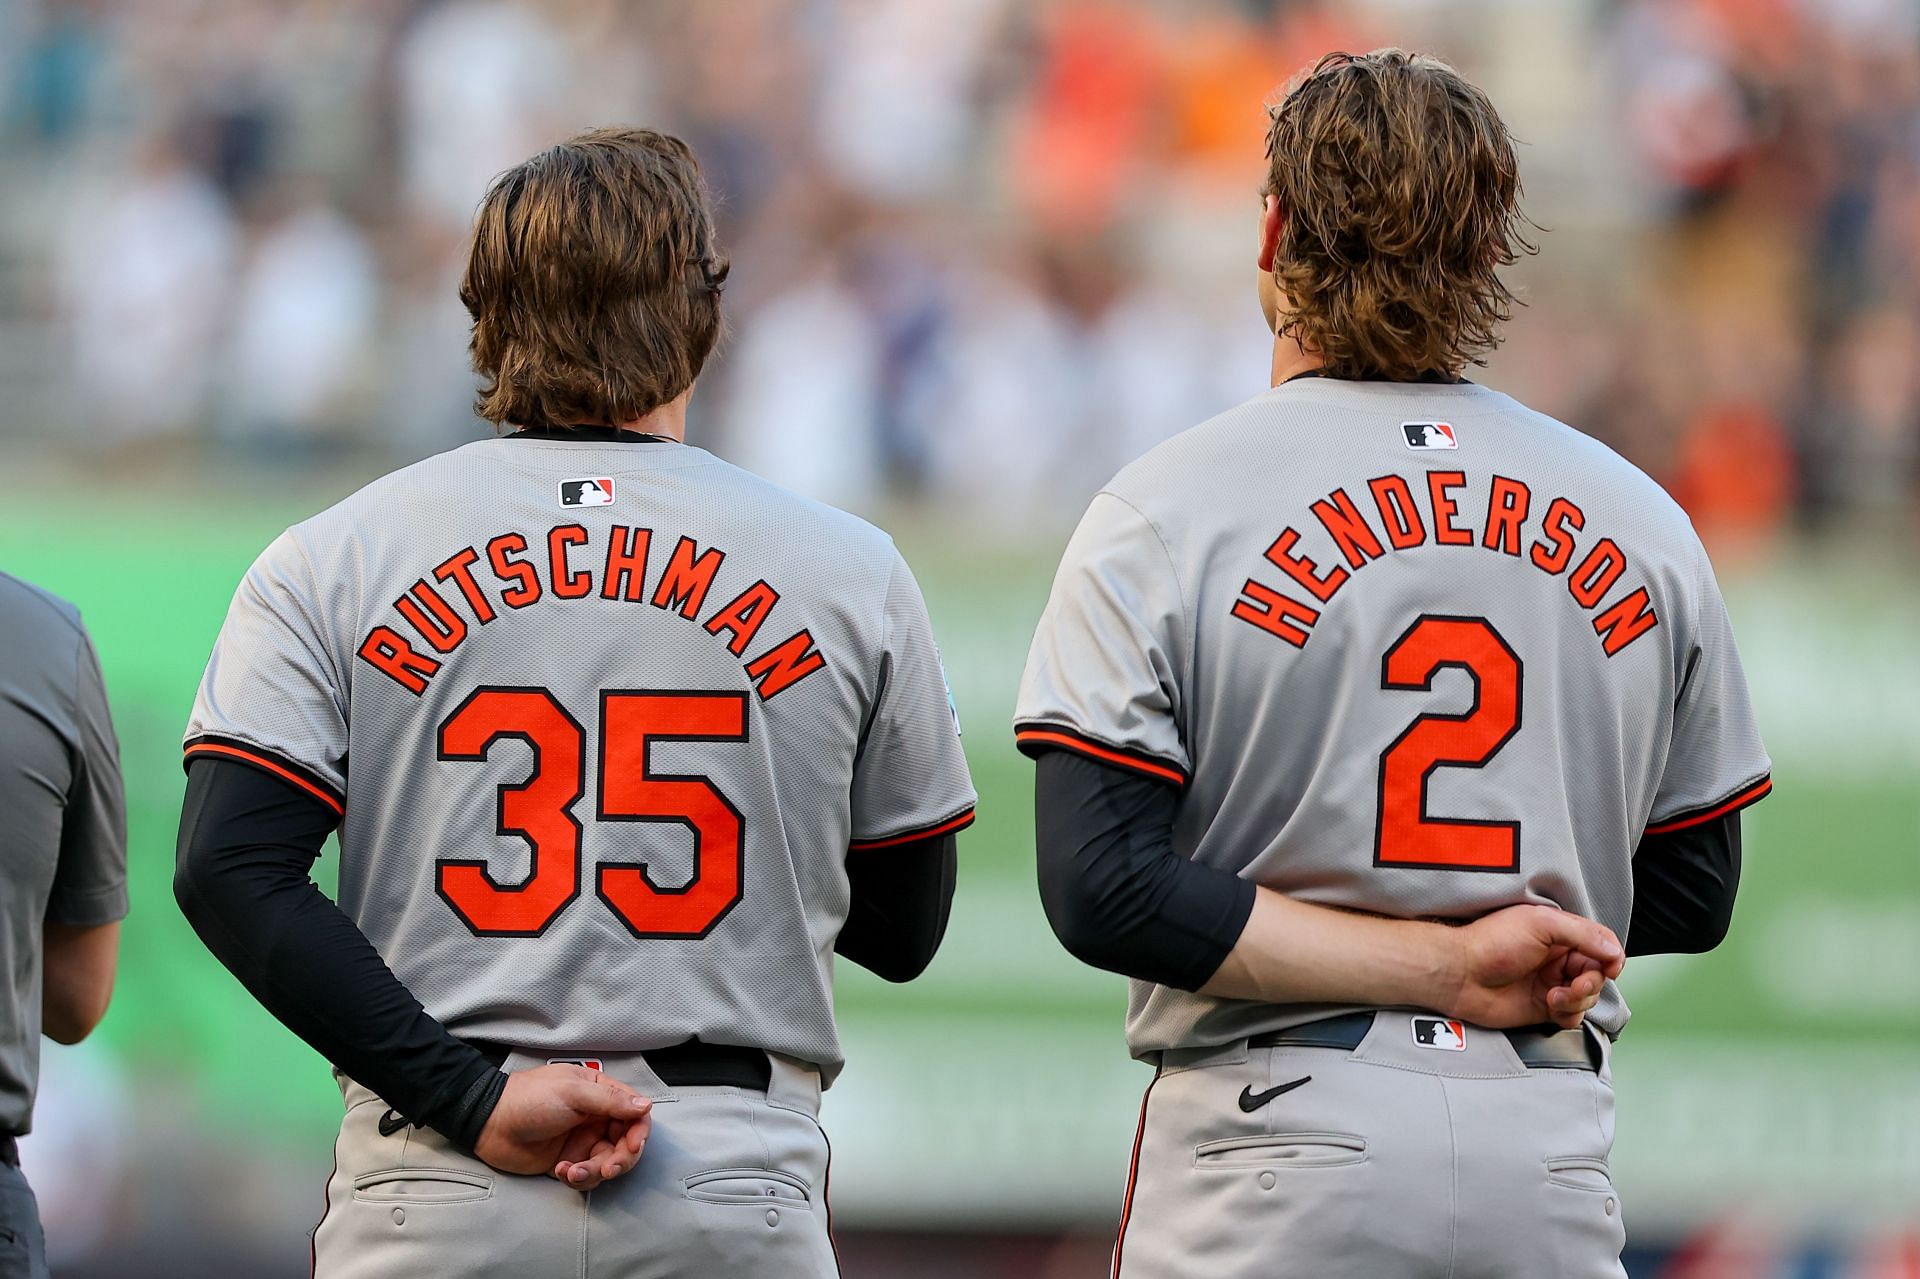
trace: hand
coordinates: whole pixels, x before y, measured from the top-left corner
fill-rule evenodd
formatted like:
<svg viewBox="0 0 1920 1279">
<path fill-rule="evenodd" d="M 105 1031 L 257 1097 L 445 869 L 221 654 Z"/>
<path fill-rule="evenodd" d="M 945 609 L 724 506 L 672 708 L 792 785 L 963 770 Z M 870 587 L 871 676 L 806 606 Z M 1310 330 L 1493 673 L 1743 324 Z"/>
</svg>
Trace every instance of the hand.
<svg viewBox="0 0 1920 1279">
<path fill-rule="evenodd" d="M 476 1142 L 475 1153 L 484 1162 L 502 1171 L 526 1175 L 548 1174 L 583 1192 L 630 1171 L 636 1164 L 650 1130 L 651 1101 L 624 1084 L 577 1065 L 553 1064 L 510 1074 L 502 1094 Z"/>
<path fill-rule="evenodd" d="M 1624 949 L 1613 931 L 1593 921 L 1549 906 L 1516 904 L 1451 931 L 1458 961 L 1456 994 L 1443 1012 L 1489 1028 L 1508 1028 L 1552 1022 L 1566 1029 L 1578 1026 L 1597 1001 L 1605 980 L 1618 976 L 1625 964 Z"/>
</svg>

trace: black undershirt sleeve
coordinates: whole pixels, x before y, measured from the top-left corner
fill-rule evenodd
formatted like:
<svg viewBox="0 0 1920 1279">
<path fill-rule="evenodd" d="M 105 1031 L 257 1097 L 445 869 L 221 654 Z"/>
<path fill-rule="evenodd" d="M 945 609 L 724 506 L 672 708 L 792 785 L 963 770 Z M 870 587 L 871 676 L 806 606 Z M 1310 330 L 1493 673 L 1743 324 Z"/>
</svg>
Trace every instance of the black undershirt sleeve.
<svg viewBox="0 0 1920 1279">
<path fill-rule="evenodd" d="M 1239 939 L 1252 910 L 1257 888 L 1250 881 L 1179 855 L 1172 842 L 1178 792 L 1172 785 L 1135 771 L 1103 764 L 1076 752 L 1055 749 L 1038 752 L 1035 790 L 1037 855 L 1040 893 L 1050 924 L 1067 950 L 1089 965 L 1184 990 L 1197 990 L 1213 976 Z"/>
<path fill-rule="evenodd" d="M 1625 943 L 1628 956 L 1674 953 L 1701 953 L 1714 949 L 1725 937 L 1730 925 L 1741 867 L 1741 840 L 1739 814 L 1735 812 L 1709 822 L 1643 838 L 1633 858 L 1634 901 Z"/>
<path fill-rule="evenodd" d="M 343 1072 L 369 1088 L 405 1119 L 432 1128 L 469 1153 L 506 1084 L 506 1077 L 475 1049 L 457 1039 L 423 1009 L 349 917 L 314 884 L 309 873 L 337 816 L 319 800 L 275 776 L 238 760 L 198 757 L 191 762 L 178 842 L 174 885 L 177 902 L 204 943 L 270 1013 Z"/>
<path fill-rule="evenodd" d="M 836 953 L 891 982 L 907 982 L 920 975 L 931 961 L 944 937 L 955 887 L 957 852 L 955 835 L 949 834 L 892 847 L 850 850 L 846 860 L 851 892 L 850 911 L 835 944 Z"/>
</svg>

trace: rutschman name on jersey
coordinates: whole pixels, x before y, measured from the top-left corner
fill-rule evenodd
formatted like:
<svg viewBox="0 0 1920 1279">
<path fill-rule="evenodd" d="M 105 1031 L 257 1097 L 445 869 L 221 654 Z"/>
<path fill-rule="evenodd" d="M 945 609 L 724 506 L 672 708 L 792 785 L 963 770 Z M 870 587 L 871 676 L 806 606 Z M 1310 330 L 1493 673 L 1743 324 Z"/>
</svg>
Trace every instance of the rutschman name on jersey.
<svg viewBox="0 0 1920 1279">
<path fill-rule="evenodd" d="M 661 610 L 695 624 L 736 658 L 746 657 L 781 601 L 781 592 L 762 577 L 709 610 L 709 597 L 728 552 L 719 546 L 703 547 L 682 534 L 650 573 L 654 529 L 617 523 L 593 532 L 578 523 L 561 523 L 536 536 L 541 550 L 531 553 L 528 536 L 518 531 L 502 532 L 449 554 L 394 602 L 389 619 L 369 629 L 357 647 L 357 656 L 417 697 L 474 630 L 494 621 L 501 610 L 564 607 L 566 602 L 592 597 Z M 827 665 L 810 631 L 803 627 L 758 651 L 742 665 L 762 701 L 771 698 Z M 593 625 L 617 624 L 617 620 L 598 615 Z"/>
</svg>

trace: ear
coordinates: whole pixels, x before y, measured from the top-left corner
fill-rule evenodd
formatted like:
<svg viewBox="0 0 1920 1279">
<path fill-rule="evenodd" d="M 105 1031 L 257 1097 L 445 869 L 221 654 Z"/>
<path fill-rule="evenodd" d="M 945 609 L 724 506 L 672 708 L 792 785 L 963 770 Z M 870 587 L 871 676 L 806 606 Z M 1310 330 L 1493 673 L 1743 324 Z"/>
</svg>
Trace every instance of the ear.
<svg viewBox="0 0 1920 1279">
<path fill-rule="evenodd" d="M 1285 224 L 1285 215 L 1280 205 L 1277 194 L 1268 194 L 1265 198 L 1261 223 L 1259 267 L 1264 274 L 1272 272 L 1282 231 Z"/>
</svg>

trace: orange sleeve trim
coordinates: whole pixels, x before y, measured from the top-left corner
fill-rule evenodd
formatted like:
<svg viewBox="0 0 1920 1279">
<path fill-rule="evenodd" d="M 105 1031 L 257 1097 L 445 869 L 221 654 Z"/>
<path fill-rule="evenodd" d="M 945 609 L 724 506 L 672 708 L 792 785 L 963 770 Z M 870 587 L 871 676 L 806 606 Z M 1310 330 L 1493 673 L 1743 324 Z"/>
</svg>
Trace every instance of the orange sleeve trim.
<svg viewBox="0 0 1920 1279">
<path fill-rule="evenodd" d="M 1170 781 L 1179 786 L 1186 786 L 1188 779 L 1185 774 L 1172 766 L 1149 761 L 1121 751 L 1099 745 L 1065 732 L 1037 729 L 1018 730 L 1015 735 L 1016 744 L 1024 745 L 1035 743 L 1062 747 L 1102 761 Z"/>
<path fill-rule="evenodd" d="M 851 850 L 869 850 L 890 847 L 924 840 L 959 831 L 972 824 L 975 819 L 975 810 L 971 808 L 948 820 L 930 827 L 874 840 L 851 840 L 848 845 Z"/>
<path fill-rule="evenodd" d="M 1686 815 L 1646 828 L 1644 835 L 1655 835 L 1668 833 L 1705 823 L 1727 815 L 1758 801 L 1770 792 L 1772 784 L 1769 775 L 1727 800 L 1705 811 Z"/>
<path fill-rule="evenodd" d="M 344 816 L 344 803 L 340 798 L 265 755 L 224 744 L 201 742 L 186 746 L 184 755 L 210 754 L 231 757 L 256 766 L 276 775 L 318 798 L 338 815 Z"/>
</svg>

